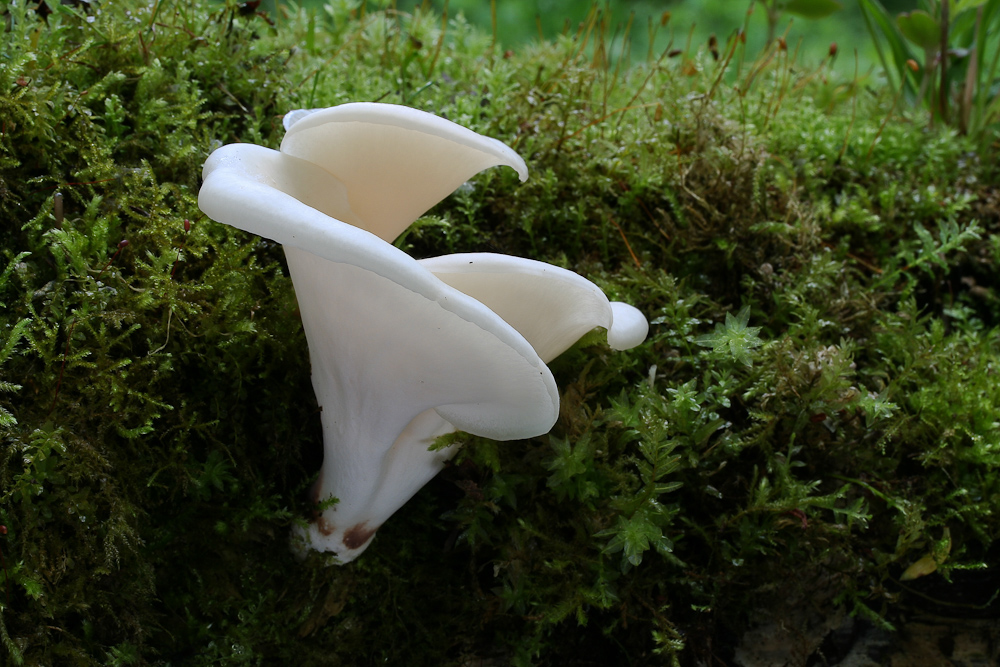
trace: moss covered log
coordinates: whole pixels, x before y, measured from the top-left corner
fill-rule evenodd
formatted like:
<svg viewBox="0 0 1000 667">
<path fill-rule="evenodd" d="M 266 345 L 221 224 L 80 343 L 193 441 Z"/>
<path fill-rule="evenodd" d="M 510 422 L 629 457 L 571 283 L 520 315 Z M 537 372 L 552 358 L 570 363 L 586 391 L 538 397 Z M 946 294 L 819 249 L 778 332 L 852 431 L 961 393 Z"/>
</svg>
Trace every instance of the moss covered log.
<svg viewBox="0 0 1000 667">
<path fill-rule="evenodd" d="M 0 654 L 9 665 L 325 664 L 496 665 L 691 664 L 727 661 L 757 612 L 798 595 L 889 628 L 907 605 L 932 603 L 947 612 L 995 616 L 1000 522 L 1000 293 L 1000 192 L 995 128 L 970 139 L 912 113 L 874 76 L 843 82 L 822 63 L 797 63 L 780 49 L 752 55 L 732 40 L 717 60 L 697 46 L 629 67 L 608 51 L 599 14 L 562 39 L 509 52 L 459 19 L 336 1 L 322 10 L 261 14 L 252 3 L 16 1 L 5 9 L 0 58 L 0 520 L 4 585 L 0 593 Z M 237 140 L 277 147 L 286 110 L 379 100 L 428 110 L 513 146 L 532 173 L 525 185 L 500 169 L 482 174 L 414 224 L 396 244 L 416 257 L 484 249 L 549 261 L 577 271 L 645 312 L 654 325 L 643 347 L 614 355 L 595 333 L 551 364 L 562 392 L 562 416 L 552 433 L 529 441 L 500 443 L 459 435 L 465 447 L 453 464 L 389 521 L 360 560 L 339 568 L 317 553 L 299 562 L 289 548 L 290 527 L 313 511 L 306 493 L 322 461 L 321 435 L 304 336 L 280 246 L 208 220 L 195 206 L 201 165 L 214 148 Z M 976 576 L 982 597 L 951 602 L 942 590 Z"/>
</svg>

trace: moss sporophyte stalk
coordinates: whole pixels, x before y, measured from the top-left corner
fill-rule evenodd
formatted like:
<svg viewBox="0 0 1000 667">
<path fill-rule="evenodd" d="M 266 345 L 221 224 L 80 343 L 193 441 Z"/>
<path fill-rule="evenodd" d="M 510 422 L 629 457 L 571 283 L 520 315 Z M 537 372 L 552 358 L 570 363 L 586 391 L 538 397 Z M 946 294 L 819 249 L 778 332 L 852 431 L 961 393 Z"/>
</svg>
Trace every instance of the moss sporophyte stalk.
<svg viewBox="0 0 1000 667">
<path fill-rule="evenodd" d="M 928 608 L 943 616 L 995 616 L 1000 449 L 998 362 L 998 159 L 988 59 L 973 89 L 955 78 L 974 61 L 951 55 L 944 89 L 975 92 L 968 108 L 949 97 L 947 122 L 878 69 L 844 77 L 828 63 L 797 59 L 793 41 L 760 48 L 718 29 L 715 48 L 678 30 L 670 47 L 630 64 L 600 8 L 563 35 L 521 46 L 500 44 L 457 14 L 343 1 L 315 10 L 283 4 L 269 16 L 226 2 L 8 4 L 0 51 L 0 521 L 5 583 L 0 600 L 0 650 L 4 664 L 619 664 L 734 663 L 741 636 L 764 616 L 798 629 L 806 606 L 889 628 Z M 467 174 L 407 216 L 405 233 L 378 247 L 461 292 L 480 277 L 433 257 L 479 257 L 587 280 L 593 295 L 634 306 L 651 322 L 646 342 L 624 353 L 612 350 L 602 329 L 619 320 L 586 321 L 562 354 L 543 355 L 549 422 L 509 443 L 457 430 L 417 454 L 451 460 L 383 525 L 361 558 L 337 568 L 331 555 L 292 553 L 288 535 L 337 504 L 310 496 L 324 461 L 323 421 L 334 418 L 312 387 L 308 306 L 303 304 L 296 267 L 276 240 L 214 222 L 197 207 L 203 165 L 217 147 L 280 152 L 286 110 L 337 108 L 352 102 L 406 105 L 508 145 L 532 173 L 523 184 L 511 167 L 487 168 L 450 196 Z M 427 360 L 397 344 L 379 372 L 390 378 Z M 976 12 L 948 35 L 976 35 Z M 956 123 L 959 108 L 971 109 L 968 126 Z"/>
</svg>

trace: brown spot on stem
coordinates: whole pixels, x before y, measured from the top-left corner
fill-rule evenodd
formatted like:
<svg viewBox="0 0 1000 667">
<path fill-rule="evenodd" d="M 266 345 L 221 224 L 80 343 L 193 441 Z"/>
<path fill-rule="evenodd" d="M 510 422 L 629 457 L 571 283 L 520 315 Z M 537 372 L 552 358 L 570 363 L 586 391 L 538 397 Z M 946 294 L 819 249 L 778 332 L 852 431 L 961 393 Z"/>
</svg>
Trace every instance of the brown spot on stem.
<svg viewBox="0 0 1000 667">
<path fill-rule="evenodd" d="M 343 540 L 343 544 L 349 549 L 356 549 L 361 547 L 369 541 L 378 528 L 368 528 L 366 523 L 363 522 L 354 526 L 346 531 Z"/>
<path fill-rule="evenodd" d="M 323 536 L 328 536 L 332 534 L 335 530 L 335 526 L 329 521 L 324 517 L 321 516 L 316 520 L 317 528 Z"/>
</svg>

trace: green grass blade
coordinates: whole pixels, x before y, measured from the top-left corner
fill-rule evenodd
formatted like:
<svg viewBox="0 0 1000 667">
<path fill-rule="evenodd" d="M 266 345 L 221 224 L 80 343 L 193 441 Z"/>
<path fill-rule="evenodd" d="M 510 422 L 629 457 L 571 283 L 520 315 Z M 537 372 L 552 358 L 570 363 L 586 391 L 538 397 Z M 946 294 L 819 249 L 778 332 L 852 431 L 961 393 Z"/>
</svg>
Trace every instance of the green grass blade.
<svg viewBox="0 0 1000 667">
<path fill-rule="evenodd" d="M 912 59 L 916 60 L 912 51 L 907 44 L 905 39 L 898 29 L 893 19 L 881 3 L 877 0 L 859 0 L 860 7 L 891 86 L 895 88 L 905 83 L 908 92 L 915 94 L 918 88 L 909 71 L 906 64 L 907 60 Z M 887 59 L 882 42 L 883 38 L 887 44 L 892 54 L 894 67 L 891 67 Z M 899 78 L 894 79 L 893 70 Z"/>
</svg>

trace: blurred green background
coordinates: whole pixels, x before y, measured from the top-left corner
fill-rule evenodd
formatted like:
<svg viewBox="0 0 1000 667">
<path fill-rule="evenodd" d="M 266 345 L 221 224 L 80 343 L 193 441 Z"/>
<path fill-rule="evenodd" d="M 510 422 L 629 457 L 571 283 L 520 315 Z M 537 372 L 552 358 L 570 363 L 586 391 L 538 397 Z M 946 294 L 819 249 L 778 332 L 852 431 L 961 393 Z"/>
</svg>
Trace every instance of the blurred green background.
<svg viewBox="0 0 1000 667">
<path fill-rule="evenodd" d="M 618 59 L 622 51 L 622 36 L 631 17 L 630 56 L 634 62 L 648 58 L 651 51 L 657 58 L 665 49 L 684 48 L 690 38 L 693 48 L 705 47 L 711 35 L 716 35 L 720 44 L 746 23 L 748 54 L 756 55 L 766 43 L 767 23 L 765 7 L 756 0 L 612 0 L 595 5 L 611 16 L 612 58 Z M 856 51 L 859 73 L 864 74 L 877 65 L 877 55 L 857 3 L 853 0 L 842 0 L 843 9 L 825 18 L 812 20 L 785 14 L 776 30 L 779 35 L 785 34 L 791 52 L 799 47 L 798 61 L 804 66 L 815 66 L 826 56 L 833 42 L 837 43 L 839 53 L 833 68 L 848 76 L 854 76 Z M 503 48 L 516 50 L 544 38 L 552 39 L 565 32 L 575 33 L 596 3 L 589 0 L 496 0 L 496 36 Z M 468 22 L 490 32 L 494 31 L 491 0 L 367 0 L 364 4 L 371 8 L 392 6 L 409 13 L 417 7 L 430 6 L 440 13 L 446 6 L 449 17 L 463 16 Z M 915 8 L 919 0 L 883 0 L 883 4 L 893 15 Z M 304 7 L 320 7 L 328 0 L 300 0 Z M 650 25 L 657 28 L 651 50 L 649 41 Z M 665 27 L 659 27 L 666 11 L 671 17 Z"/>
</svg>

